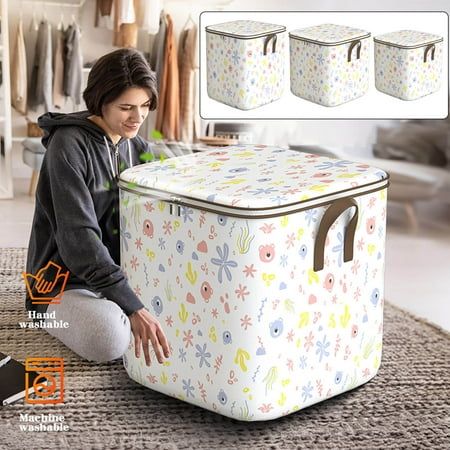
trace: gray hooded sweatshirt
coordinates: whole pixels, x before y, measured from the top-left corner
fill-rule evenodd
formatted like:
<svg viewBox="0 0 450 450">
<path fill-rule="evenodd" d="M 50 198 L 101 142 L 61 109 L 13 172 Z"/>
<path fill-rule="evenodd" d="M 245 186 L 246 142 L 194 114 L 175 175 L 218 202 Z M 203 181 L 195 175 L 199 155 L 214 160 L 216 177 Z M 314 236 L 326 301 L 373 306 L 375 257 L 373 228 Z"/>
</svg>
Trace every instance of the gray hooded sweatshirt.
<svg viewBox="0 0 450 450">
<path fill-rule="evenodd" d="M 144 306 L 131 288 L 120 266 L 119 195 L 116 176 L 118 171 L 143 162 L 143 152 L 155 156 L 150 144 L 139 136 L 129 140 L 122 138 L 115 146 L 101 128 L 88 119 L 89 111 L 68 114 L 46 113 L 39 118 L 38 123 L 45 133 L 41 143 L 47 148 L 43 162 L 36 193 L 36 202 L 27 258 L 26 272 L 34 275 L 50 261 L 62 266 L 62 273 L 70 271 L 65 290 L 83 288 L 99 293 L 118 304 L 129 315 Z M 26 299 L 26 309 L 46 312 L 47 304 L 32 304 L 27 290 Z M 58 284 L 53 292 L 47 293 L 49 297 L 57 295 Z M 30 283 L 35 294 L 36 281 Z"/>
</svg>

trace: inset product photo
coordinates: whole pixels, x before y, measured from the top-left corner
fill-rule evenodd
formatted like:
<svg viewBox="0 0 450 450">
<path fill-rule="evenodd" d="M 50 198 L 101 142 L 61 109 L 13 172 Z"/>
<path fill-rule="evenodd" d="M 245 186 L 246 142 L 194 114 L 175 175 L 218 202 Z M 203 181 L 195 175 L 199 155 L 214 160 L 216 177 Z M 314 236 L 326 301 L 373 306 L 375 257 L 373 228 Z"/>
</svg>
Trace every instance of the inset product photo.
<svg viewBox="0 0 450 450">
<path fill-rule="evenodd" d="M 208 120 L 298 119 L 442 119 L 448 117 L 448 41 L 448 16 L 443 12 L 417 11 L 369 11 L 329 12 L 277 11 L 265 12 L 239 11 L 229 12 L 205 11 L 200 14 L 200 57 L 199 110 L 202 118 Z"/>
</svg>

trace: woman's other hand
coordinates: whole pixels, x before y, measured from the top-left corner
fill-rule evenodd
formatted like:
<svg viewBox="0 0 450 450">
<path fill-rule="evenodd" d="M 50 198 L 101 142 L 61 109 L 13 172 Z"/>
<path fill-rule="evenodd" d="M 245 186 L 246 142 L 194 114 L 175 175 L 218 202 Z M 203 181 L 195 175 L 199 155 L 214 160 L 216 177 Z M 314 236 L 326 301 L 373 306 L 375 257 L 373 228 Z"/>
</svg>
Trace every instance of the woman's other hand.
<svg viewBox="0 0 450 450">
<path fill-rule="evenodd" d="M 141 352 L 141 346 L 143 350 L 147 367 L 150 365 L 150 360 L 149 341 L 151 342 L 156 356 L 159 363 L 163 364 L 163 353 L 166 358 L 168 358 L 170 354 L 170 350 L 168 342 L 160 325 L 157 319 L 150 314 L 144 307 L 136 311 L 129 316 L 132 332 L 134 336 L 135 350 L 135 356 L 139 359 Z"/>
</svg>

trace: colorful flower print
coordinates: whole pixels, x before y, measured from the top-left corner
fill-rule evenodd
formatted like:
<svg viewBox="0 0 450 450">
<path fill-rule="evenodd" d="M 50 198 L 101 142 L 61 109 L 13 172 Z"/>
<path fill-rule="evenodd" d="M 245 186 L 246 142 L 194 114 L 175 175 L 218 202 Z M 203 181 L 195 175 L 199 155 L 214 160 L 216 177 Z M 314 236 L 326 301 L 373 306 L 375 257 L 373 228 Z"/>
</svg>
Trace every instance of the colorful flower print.
<svg viewBox="0 0 450 450">
<path fill-rule="evenodd" d="M 223 279 L 222 277 L 222 273 L 224 270 L 228 281 L 231 281 L 232 277 L 229 267 L 237 267 L 237 263 L 232 260 L 228 260 L 229 253 L 229 249 L 228 244 L 224 243 L 223 250 L 218 246 L 215 248 L 220 258 L 212 258 L 211 261 L 214 264 L 219 266 L 218 277 L 219 282 L 222 283 Z"/>
<path fill-rule="evenodd" d="M 229 36 L 215 34 L 206 32 L 207 84 L 207 90 L 209 97 L 228 105 L 243 110 L 253 109 L 276 100 L 280 98 L 283 92 L 284 84 L 284 51 L 286 44 L 286 33 L 282 32 L 282 28 L 268 24 L 262 24 L 267 26 L 262 29 L 271 30 L 264 33 L 277 32 L 275 52 L 272 52 L 272 48 L 269 44 L 269 50 L 265 55 L 263 51 L 267 35 L 248 39 L 239 39 Z M 222 24 L 226 30 L 234 30 L 233 26 L 226 24 Z M 257 29 L 253 26 L 256 22 L 250 28 Z M 240 33 L 245 31 L 240 29 Z"/>
<path fill-rule="evenodd" d="M 207 352 L 206 350 L 207 344 L 205 343 L 202 348 L 198 344 L 194 347 L 196 347 L 197 351 L 195 354 L 196 357 L 200 358 L 199 367 L 201 368 L 204 363 L 207 367 L 210 367 L 210 364 L 207 359 L 211 357 L 211 353 Z"/>
<path fill-rule="evenodd" d="M 288 414 L 365 383 L 375 375 L 380 364 L 382 347 L 384 252 L 386 209 L 386 189 L 355 196 L 361 216 L 355 232 L 353 260 L 339 265 L 337 255 L 332 249 L 341 242 L 351 214 L 341 214 L 328 231 L 323 269 L 315 273 L 313 267 L 315 239 L 328 204 L 280 216 L 258 218 L 219 214 L 186 205 L 179 218 L 172 216 L 167 203 L 142 194 L 125 191 L 120 194 L 120 219 L 130 236 L 120 236 L 128 241 L 128 247 L 122 244 L 121 262 L 131 288 L 160 323 L 174 352 L 164 364 L 159 364 L 153 357 L 151 367 L 146 367 L 144 355 L 136 359 L 133 339 L 124 355 L 124 365 L 131 378 L 150 388 L 238 420 L 268 420 Z M 326 170 L 316 168 L 330 159 L 274 147 L 244 145 L 174 159 L 162 178 L 154 166 L 168 163 L 156 162 L 126 170 L 121 176 L 132 175 L 128 181 L 134 180 L 161 191 L 164 186 L 187 187 L 188 191 L 169 191 L 168 195 L 202 199 L 212 196 L 224 205 L 273 207 L 272 195 L 253 195 L 256 188 L 276 187 L 293 202 L 305 194 L 307 201 L 356 187 L 373 186 L 382 172 L 356 163 L 344 164 L 336 161 Z M 228 185 L 230 169 L 243 167 L 250 169 L 232 176 L 247 178 L 241 185 Z M 222 175 L 205 176 L 211 168 L 210 163 L 221 163 Z M 326 187 L 325 192 L 309 189 L 322 184 Z M 198 186 L 190 182 L 200 178 L 207 180 Z M 359 174 L 352 178 L 338 178 L 343 174 Z M 372 217 L 376 219 L 373 229 L 367 223 Z M 152 234 L 144 224 L 151 219 Z M 153 209 L 151 213 L 143 206 L 150 203 Z M 260 184 L 253 181 L 262 178 L 269 179 Z M 139 205 L 144 214 L 135 214 Z M 333 182 L 320 183 L 323 178 Z"/>
<path fill-rule="evenodd" d="M 290 37 L 290 77 L 292 94 L 324 106 L 336 106 L 358 98 L 365 94 L 369 88 L 369 65 L 370 45 L 368 37 L 361 37 L 368 34 L 362 30 L 357 30 L 351 34 L 345 28 L 343 32 L 324 29 L 321 33 L 311 33 L 310 36 L 314 36 L 319 40 L 330 43 L 349 39 L 353 41 L 336 45 L 323 45 Z M 350 62 L 348 56 L 351 44 L 357 40 L 361 41 L 360 58 L 356 56 L 357 49 L 353 49 Z M 304 37 L 308 38 L 306 33 Z"/>
<path fill-rule="evenodd" d="M 444 46 L 442 42 L 435 42 L 434 49 L 433 60 L 429 54 L 426 61 L 424 61 L 427 45 L 425 44 L 416 48 L 402 48 L 375 42 L 375 85 L 378 90 L 385 93 L 404 100 L 414 100 L 430 94 L 439 90 L 442 82 L 442 70 Z M 392 38 L 392 42 L 420 42 L 420 36 L 416 35 L 398 39 Z M 378 36 L 377 39 L 383 39 L 383 36 Z M 387 39 L 391 39 L 388 35 L 384 35 Z"/>
</svg>

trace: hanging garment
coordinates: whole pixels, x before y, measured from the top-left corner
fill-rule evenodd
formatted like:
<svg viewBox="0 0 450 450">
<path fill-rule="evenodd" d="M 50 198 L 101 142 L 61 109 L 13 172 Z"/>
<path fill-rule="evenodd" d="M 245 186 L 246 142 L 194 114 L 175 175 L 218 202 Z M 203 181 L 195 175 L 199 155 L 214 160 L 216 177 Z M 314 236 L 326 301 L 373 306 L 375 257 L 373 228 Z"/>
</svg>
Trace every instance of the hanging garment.
<svg viewBox="0 0 450 450">
<path fill-rule="evenodd" d="M 96 6 L 95 27 L 105 28 L 110 30 L 114 30 L 114 0 L 97 0 Z"/>
<path fill-rule="evenodd" d="M 52 50 L 51 25 L 45 20 L 40 22 L 37 38 L 34 59 L 28 96 L 30 109 L 36 110 L 39 105 L 43 104 L 46 111 L 51 110 L 53 105 L 52 98 Z"/>
<path fill-rule="evenodd" d="M 80 40 L 81 36 L 80 30 L 77 24 L 73 22 L 67 29 L 65 33 L 65 49 L 64 72 L 64 79 L 63 88 L 65 96 L 70 96 L 75 105 L 79 105 L 81 101 L 82 68 L 83 66 Z"/>
<path fill-rule="evenodd" d="M 194 84 L 195 88 L 194 97 L 194 110 L 193 117 L 194 115 L 193 136 L 193 142 L 197 142 L 201 135 L 201 124 L 199 110 L 199 88 L 198 90 L 199 82 L 199 68 L 194 69 Z"/>
<path fill-rule="evenodd" d="M 22 20 L 19 20 L 16 37 L 15 39 L 14 52 L 11 65 L 11 102 L 13 107 L 19 112 L 23 114 L 27 114 L 27 69 L 26 52 L 23 31 L 23 24 Z"/>
<path fill-rule="evenodd" d="M 64 54 L 65 34 L 64 30 L 58 30 L 56 36 L 56 46 L 54 58 L 54 65 L 53 88 L 53 102 L 55 107 L 59 109 L 63 107 L 65 103 L 64 88 L 63 84 L 64 82 Z"/>
<path fill-rule="evenodd" d="M 180 122 L 181 140 L 186 143 L 193 143 L 194 131 L 194 111 L 195 85 L 194 81 L 195 77 L 194 71 L 196 67 L 196 58 L 197 26 L 193 23 L 189 28 L 185 28 L 180 35 L 178 54 L 180 93 Z"/>
<path fill-rule="evenodd" d="M 150 34 L 156 34 L 159 28 L 160 14 L 162 7 L 162 0 L 141 0 L 137 2 L 139 3 L 138 8 L 136 8 L 136 16 L 138 27 L 146 31 Z"/>
<path fill-rule="evenodd" d="M 123 23 L 132 23 L 136 22 L 135 6 L 134 1 L 135 0 L 120 0 L 119 16 L 118 20 L 120 25 Z"/>
<path fill-rule="evenodd" d="M 118 46 L 121 47 L 130 47 L 135 48 L 137 47 L 138 31 L 138 27 L 136 23 L 122 23 L 120 27 L 120 34 Z"/>
<path fill-rule="evenodd" d="M 120 47 L 121 45 L 122 38 L 120 30 L 120 19 L 121 1 L 123 0 L 114 0 L 113 3 L 113 46 L 117 46 Z"/>
<path fill-rule="evenodd" d="M 166 16 L 163 10 L 160 14 L 159 25 L 159 29 L 154 39 L 152 49 L 150 60 L 151 68 L 155 71 L 158 85 L 158 93 L 160 93 L 160 89 L 162 73 L 163 64 L 165 59 L 165 44 L 166 40 L 167 28 Z"/>
<path fill-rule="evenodd" d="M 96 8 L 95 23 L 95 27 L 106 27 L 105 20 L 111 20 L 113 3 L 113 0 L 96 0 Z"/>
<path fill-rule="evenodd" d="M 165 44 L 164 61 L 162 72 L 160 92 L 159 105 L 157 113 L 155 129 L 163 134 L 163 138 L 167 140 L 180 140 L 179 117 L 180 112 L 179 83 L 179 74 L 177 58 L 177 50 L 174 32 L 173 31 L 173 21 L 168 13 L 166 17 L 167 23 L 167 32 Z"/>
<path fill-rule="evenodd" d="M 113 45 L 119 47 L 137 47 L 137 27 L 127 27 L 129 26 L 122 27 L 122 24 L 136 24 L 136 12 L 135 3 L 138 7 L 138 0 L 114 0 L 113 9 L 114 32 L 113 39 Z"/>
</svg>

